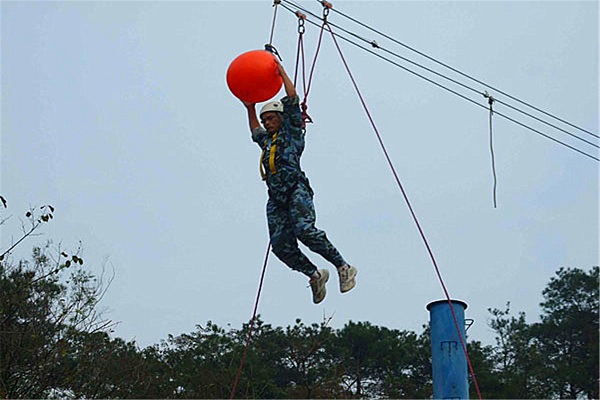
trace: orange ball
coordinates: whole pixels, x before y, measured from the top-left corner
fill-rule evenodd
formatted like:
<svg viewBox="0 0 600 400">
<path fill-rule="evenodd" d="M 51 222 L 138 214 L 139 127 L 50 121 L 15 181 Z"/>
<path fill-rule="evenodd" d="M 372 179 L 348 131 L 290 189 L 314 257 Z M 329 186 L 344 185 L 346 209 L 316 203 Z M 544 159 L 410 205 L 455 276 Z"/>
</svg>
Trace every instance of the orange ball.
<svg viewBox="0 0 600 400">
<path fill-rule="evenodd" d="M 251 50 L 240 55 L 231 62 L 227 71 L 226 78 L 227 84 L 231 92 L 241 100 L 251 103 L 259 103 L 270 99 L 276 95 L 281 88 L 283 81 L 278 71 L 277 62 L 273 54 L 264 50 Z"/>
</svg>

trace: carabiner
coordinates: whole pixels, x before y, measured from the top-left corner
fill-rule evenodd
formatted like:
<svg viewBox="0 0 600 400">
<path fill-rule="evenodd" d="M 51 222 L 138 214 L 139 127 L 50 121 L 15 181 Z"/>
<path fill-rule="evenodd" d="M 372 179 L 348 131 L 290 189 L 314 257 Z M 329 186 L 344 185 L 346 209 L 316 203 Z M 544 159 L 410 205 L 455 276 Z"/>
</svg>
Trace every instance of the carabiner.
<svg viewBox="0 0 600 400">
<path fill-rule="evenodd" d="M 298 32 L 300 35 L 304 34 L 305 30 L 305 25 L 306 15 L 302 14 L 300 11 L 296 11 L 296 14 L 298 18 Z"/>
<path fill-rule="evenodd" d="M 324 0 L 322 0 L 321 3 L 323 6 L 324 7 L 323 12 L 323 19 L 327 20 L 326 19 L 330 11 L 333 7 L 334 6 L 330 3 Z"/>
</svg>

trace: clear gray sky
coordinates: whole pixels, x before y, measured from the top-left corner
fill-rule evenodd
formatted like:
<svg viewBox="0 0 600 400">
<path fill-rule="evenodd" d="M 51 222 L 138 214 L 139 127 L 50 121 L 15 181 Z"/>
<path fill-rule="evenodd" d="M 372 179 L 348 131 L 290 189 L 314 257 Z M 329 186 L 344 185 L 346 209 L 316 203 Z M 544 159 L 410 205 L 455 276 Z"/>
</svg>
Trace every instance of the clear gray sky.
<svg viewBox="0 0 600 400">
<path fill-rule="evenodd" d="M 30 206 L 53 204 L 56 218 L 14 254 L 15 259 L 28 257 L 32 246 L 50 239 L 74 250 L 81 239 L 86 267 L 99 274 L 103 266 L 116 276 L 102 303 L 109 318 L 120 322 L 114 334 L 143 346 L 190 331 L 209 320 L 237 328 L 250 319 L 268 239 L 264 212 L 267 196 L 258 169 L 259 148 L 251 142 L 243 107 L 225 85 L 227 65 L 242 52 L 263 47 L 269 38 L 274 7 L 270 1 L 103 2 L 1 1 L 1 192 L 14 216 L 2 229 L 1 245 L 4 249 L 20 231 L 19 215 Z M 492 176 L 487 111 L 342 41 L 343 50 L 436 257 L 451 295 L 468 303 L 467 318 L 476 319 L 469 338 L 491 343 L 487 308 L 502 308 L 510 300 L 514 312 L 525 311 L 530 322 L 538 319 L 542 290 L 559 267 L 589 268 L 598 264 L 598 163 L 498 116 L 493 118 L 498 208 L 492 206 Z M 258 312 L 266 322 L 279 326 L 292 325 L 297 317 L 309 324 L 333 315 L 332 326 L 340 327 L 350 320 L 419 332 L 428 319 L 426 303 L 445 298 L 429 257 L 331 40 L 325 36 L 309 100 L 309 111 L 315 122 L 309 127 L 303 165 L 314 189 L 318 222 L 347 260 L 359 268 L 357 289 L 341 296 L 333 279 L 325 302 L 313 306 L 306 280 L 271 256 Z M 435 58 L 591 132 L 598 133 L 598 2 L 592 1 L 424 1 L 336 2 L 333 7 Z M 297 38 L 296 17 L 282 8 L 278 13 L 274 42 L 289 72 L 293 74 Z M 331 13 L 329 19 L 406 57 L 426 64 L 426 60 Z M 496 111 L 522 119 L 527 124 L 598 157 L 598 150 L 496 104 Z M 313 56 L 319 29 L 309 24 L 304 38 L 308 61 Z M 317 1 L 300 2 L 318 15 L 322 11 Z M 468 81 L 480 92 L 487 90 L 498 99 L 508 99 L 490 89 Z M 318 255 L 308 254 L 321 268 L 327 265 Z M 598 145 L 596 138 L 568 128 Z M 483 96 L 470 97 L 487 106 Z"/>
</svg>

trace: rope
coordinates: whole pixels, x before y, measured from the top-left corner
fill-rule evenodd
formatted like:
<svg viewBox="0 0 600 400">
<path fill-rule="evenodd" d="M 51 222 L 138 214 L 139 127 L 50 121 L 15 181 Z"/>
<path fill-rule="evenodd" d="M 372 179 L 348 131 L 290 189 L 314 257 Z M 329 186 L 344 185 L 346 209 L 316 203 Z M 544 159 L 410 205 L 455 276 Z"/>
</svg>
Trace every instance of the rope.
<svg viewBox="0 0 600 400">
<path fill-rule="evenodd" d="M 530 108 L 572 127 L 578 130 L 586 133 L 596 138 L 600 137 L 596 134 L 549 113 L 498 89 L 493 86 L 471 76 L 420 51 L 380 31 L 375 29 L 364 23 L 334 8 L 333 11 L 355 23 L 413 52 L 452 71 L 477 83 L 487 87 L 497 92 L 502 94 L 515 101 Z M 508 105 L 497 100 L 500 104 Z"/>
<path fill-rule="evenodd" d="M 254 325 L 256 319 L 259 301 L 262 289 L 267 265 L 269 256 L 269 252 L 271 243 L 269 241 L 267 248 L 260 279 L 259 285 L 252 316 L 244 350 L 240 364 L 236 374 L 235 380 L 232 388 L 230 396 L 230 400 L 234 398 L 235 393 L 242 371 L 247 355 L 253 331 Z"/>
<path fill-rule="evenodd" d="M 321 26 L 321 27 L 314 58 L 311 67 L 308 83 L 304 97 L 304 102 L 306 102 L 308 95 L 310 91 L 315 68 L 317 60 L 320 50 L 325 26 L 327 23 L 325 20 Z"/>
<path fill-rule="evenodd" d="M 493 179 L 493 200 L 494 208 L 497 208 L 497 201 L 496 197 L 497 185 L 497 180 L 495 163 L 495 159 L 493 143 L 493 126 L 492 121 L 494 112 L 493 109 L 493 104 L 495 100 L 493 96 L 490 95 L 486 92 L 484 95 L 484 97 L 488 98 L 489 110 L 489 142 L 491 158 L 492 169 Z"/>
<path fill-rule="evenodd" d="M 332 33 L 337 37 L 394 65 L 418 77 L 468 101 L 487 110 L 487 107 L 472 99 L 429 78 L 398 63 L 343 36 L 338 33 Z M 453 79 L 447 77 L 430 69 L 387 50 L 378 45 L 375 41 L 369 41 L 342 28 L 338 28 L 347 33 L 368 43 L 370 47 L 384 51 L 392 55 L 438 76 L 448 80 L 453 83 L 477 93 L 481 95 L 482 93 L 472 88 Z M 539 135 L 596 161 L 600 161 L 598 157 L 572 146 L 521 122 L 495 110 L 495 114 L 508 120 Z M 597 145 L 554 125 L 540 119 L 530 114 L 497 99 L 496 102 L 530 117 L 571 136 L 587 144 L 599 148 Z M 293 11 L 284 3 L 294 4 L 293 2 L 286 0 L 281 5 L 288 10 Z M 323 19 L 299 6 L 298 7 L 315 18 Z M 524 102 L 524 104 L 543 113 L 543 111 L 536 108 Z M 513 97 L 496 89 L 495 90 L 513 99 Z M 312 25 L 319 26 L 316 22 L 308 20 Z M 561 121 L 573 126 L 566 121 L 556 118 Z M 592 136 L 598 136 L 592 133 Z"/>
<path fill-rule="evenodd" d="M 269 45 L 271 45 L 273 44 L 273 40 L 275 28 L 276 19 L 277 15 L 277 7 L 280 3 L 281 0 L 274 0 L 274 5 L 273 3 L 274 11 L 273 16 L 271 29 L 269 41 Z"/>
<path fill-rule="evenodd" d="M 355 42 L 336 33 L 332 34 L 355 46 L 384 60 L 430 83 L 455 95 L 475 105 L 483 108 L 487 110 L 487 107 L 472 99 L 427 77 L 385 57 L 371 50 L 361 46 Z M 596 161 L 600 161 L 599 158 L 553 137 L 502 113 L 495 111 L 495 114 L 504 118 L 545 138 L 572 150 Z M 589 142 L 570 133 L 568 134 L 584 142 L 589 143 Z M 496 98 L 496 102 L 500 102 Z M 592 144 L 593 146 L 598 147 L 598 146 Z"/>
<path fill-rule="evenodd" d="M 317 59 L 320 52 L 323 34 L 326 21 L 322 24 L 313 60 L 311 66 L 308 81 L 306 79 L 306 71 L 305 56 L 303 36 L 305 29 L 304 24 L 306 20 L 306 16 L 297 10 L 295 13 L 298 18 L 298 32 L 299 34 L 296 55 L 296 60 L 294 76 L 294 85 L 296 85 L 298 78 L 299 68 L 301 65 L 302 73 L 303 100 L 300 105 L 302 113 L 302 129 L 305 130 L 306 124 L 314 122 L 307 112 L 308 107 L 307 102 L 311 87 Z M 291 10 L 284 5 L 282 6 L 291 11 Z"/>
<path fill-rule="evenodd" d="M 298 18 L 298 34 L 299 32 L 296 56 L 296 61 L 294 77 L 294 86 L 296 86 L 299 70 L 300 62 L 302 69 L 302 83 L 304 98 L 300 105 L 302 113 L 302 130 L 306 131 L 306 124 L 314 122 L 307 112 L 308 107 L 307 104 L 307 96 L 310 89 L 310 82 L 307 87 L 306 76 L 306 71 L 305 56 L 303 36 L 305 31 L 305 27 L 304 24 L 306 19 L 305 15 L 297 11 L 296 14 Z M 318 50 L 315 55 L 315 59 L 313 62 L 313 66 L 316 61 Z"/>
<path fill-rule="evenodd" d="M 305 22 L 305 16 L 304 16 L 298 12 L 296 14 L 298 17 L 298 37 L 296 57 L 296 61 L 294 75 L 294 86 L 297 87 L 297 83 L 300 63 L 301 61 L 302 73 L 302 84 L 304 93 L 306 93 L 305 60 L 304 44 L 303 39 L 303 35 L 305 31 L 304 20 Z"/>
<path fill-rule="evenodd" d="M 430 73 L 451 82 L 456 85 L 475 93 L 485 95 L 478 90 L 434 70 L 400 55 L 381 46 L 374 40 L 370 41 L 348 30 L 334 24 L 330 23 L 331 25 L 352 36 L 372 46 L 373 47 L 404 61 Z M 600 148 L 600 146 L 566 130 L 527 112 L 519 109 L 505 102 L 497 100 L 497 102 L 509 108 L 535 120 L 564 133 L 576 139 L 594 147 Z M 598 138 L 598 136 L 590 132 L 584 130 L 584 132 L 588 133 Z M 453 68 L 438 62 L 438 63 L 450 69 L 454 70 Z M 555 117 L 554 118 L 564 123 L 572 125 Z M 536 108 L 524 103 L 531 108 Z M 542 110 L 535 110 L 544 113 Z M 575 126 L 574 127 L 581 130 L 581 129 Z M 484 82 L 477 82 L 482 84 Z"/>
<path fill-rule="evenodd" d="M 465 341 L 462 335 L 456 314 L 448 291 L 441 275 L 441 273 L 430 245 L 421 226 L 410 201 L 393 164 L 382 139 L 369 110 L 363 97 L 344 57 L 340 47 L 330 26 L 327 22 L 326 25 L 331 35 L 346 70 L 349 76 L 375 133 L 390 168 L 412 216 L 412 218 L 428 251 L 431 260 L 435 268 L 436 273 L 450 307 L 462 348 L 467 360 L 468 365 L 479 399 L 482 399 L 481 393 L 479 387 L 476 376 L 474 372 L 470 358 L 468 354 Z"/>
</svg>

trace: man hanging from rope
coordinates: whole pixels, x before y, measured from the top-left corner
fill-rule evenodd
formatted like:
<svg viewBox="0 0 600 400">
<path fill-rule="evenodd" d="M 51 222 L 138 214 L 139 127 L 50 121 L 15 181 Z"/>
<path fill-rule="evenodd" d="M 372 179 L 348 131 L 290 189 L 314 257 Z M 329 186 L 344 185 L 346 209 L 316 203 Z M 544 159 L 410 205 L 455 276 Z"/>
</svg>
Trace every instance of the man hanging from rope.
<svg viewBox="0 0 600 400">
<path fill-rule="evenodd" d="M 345 293 L 356 286 L 357 269 L 347 264 L 338 251 L 327 238 L 326 233 L 315 226 L 316 216 L 313 203 L 313 193 L 307 177 L 300 167 L 300 158 L 305 146 L 305 135 L 302 115 L 295 87 L 281 63 L 277 60 L 279 73 L 283 80 L 286 96 L 280 101 L 270 101 L 260 109 L 260 122 L 257 116 L 254 103 L 244 102 L 247 112 L 252 138 L 262 149 L 260 164 L 262 176 L 268 187 L 267 217 L 272 249 L 275 255 L 290 268 L 309 276 L 314 304 L 320 303 L 326 297 L 326 284 L 329 278 L 328 269 L 318 269 L 299 249 L 297 239 L 310 249 L 323 257 L 337 268 L 341 293 Z"/>
</svg>

